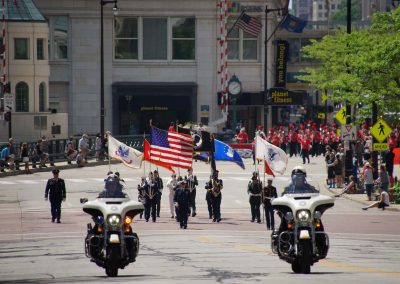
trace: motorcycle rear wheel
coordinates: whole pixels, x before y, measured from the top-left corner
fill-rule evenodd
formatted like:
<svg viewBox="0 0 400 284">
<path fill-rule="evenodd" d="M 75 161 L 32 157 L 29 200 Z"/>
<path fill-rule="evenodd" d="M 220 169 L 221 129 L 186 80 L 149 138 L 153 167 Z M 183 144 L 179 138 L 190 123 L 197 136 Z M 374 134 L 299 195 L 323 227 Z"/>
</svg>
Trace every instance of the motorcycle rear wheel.
<svg viewBox="0 0 400 284">
<path fill-rule="evenodd" d="M 105 270 L 108 277 L 117 277 L 118 275 L 118 271 L 120 255 L 120 249 L 119 245 L 110 245 L 109 250 L 108 257 L 107 257 Z"/>
</svg>

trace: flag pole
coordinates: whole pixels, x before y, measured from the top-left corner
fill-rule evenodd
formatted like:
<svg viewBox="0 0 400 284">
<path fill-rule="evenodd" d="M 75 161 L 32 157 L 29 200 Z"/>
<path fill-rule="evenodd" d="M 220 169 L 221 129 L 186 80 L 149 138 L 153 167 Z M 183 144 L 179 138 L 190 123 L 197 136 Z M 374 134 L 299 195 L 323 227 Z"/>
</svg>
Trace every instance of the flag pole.
<svg viewBox="0 0 400 284">
<path fill-rule="evenodd" d="M 145 170 L 146 166 L 146 161 L 144 159 L 145 154 L 143 150 L 143 174 L 144 178 L 146 175 L 145 171 L 147 170 Z M 145 133 L 144 131 L 143 138 L 143 148 L 144 150 L 145 137 Z"/>
<path fill-rule="evenodd" d="M 227 37 L 226 35 L 227 38 L 231 32 L 235 27 L 237 23 L 241 17 L 245 12 L 245 8 L 238 17 L 232 26 L 227 33 Z"/>
<path fill-rule="evenodd" d="M 108 172 L 112 171 L 111 170 L 111 162 L 110 151 L 110 147 L 108 147 L 108 154 L 107 152 L 108 156 L 108 170 L 109 168 Z M 107 137 L 108 139 L 110 135 L 111 136 L 109 131 L 106 132 Z"/>
</svg>

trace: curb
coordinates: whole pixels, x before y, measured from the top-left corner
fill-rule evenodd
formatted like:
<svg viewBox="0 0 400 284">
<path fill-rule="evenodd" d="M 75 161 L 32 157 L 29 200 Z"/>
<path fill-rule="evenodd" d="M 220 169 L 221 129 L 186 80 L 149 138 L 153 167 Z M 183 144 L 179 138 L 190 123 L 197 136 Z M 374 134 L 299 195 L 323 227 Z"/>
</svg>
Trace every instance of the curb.
<svg viewBox="0 0 400 284">
<path fill-rule="evenodd" d="M 77 168 L 79 167 L 75 164 L 64 164 L 58 165 L 55 162 L 54 166 L 50 166 L 50 165 L 46 168 L 32 168 L 30 169 L 31 173 L 46 172 L 50 172 L 55 168 L 61 170 Z M 11 176 L 26 175 L 23 169 L 21 170 L 16 170 L 12 172 L 8 172 L 0 173 L 0 178 Z M 87 167 L 92 167 L 104 165 L 108 165 L 109 163 L 108 161 L 90 161 L 89 159 L 89 163 L 84 166 Z M 111 160 L 110 164 L 115 164 L 120 163 L 122 162 L 115 160 Z M 64 163 L 66 162 L 62 162 L 60 163 Z"/>
<path fill-rule="evenodd" d="M 351 195 L 345 194 L 344 193 L 341 197 L 363 205 L 370 205 L 371 203 L 367 201 L 362 201 L 351 197 Z M 400 208 L 389 206 L 385 208 L 385 212 L 386 211 L 400 212 Z M 335 195 L 338 194 L 332 190 L 329 188 L 328 188 L 326 184 L 322 185 L 330 192 Z"/>
</svg>

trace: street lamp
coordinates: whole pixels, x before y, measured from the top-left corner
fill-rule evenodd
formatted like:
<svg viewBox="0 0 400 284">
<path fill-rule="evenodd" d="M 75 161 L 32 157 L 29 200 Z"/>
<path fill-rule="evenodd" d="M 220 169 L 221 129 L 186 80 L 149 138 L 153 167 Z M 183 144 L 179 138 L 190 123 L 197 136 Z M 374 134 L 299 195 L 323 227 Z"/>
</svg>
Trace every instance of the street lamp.
<svg viewBox="0 0 400 284">
<path fill-rule="evenodd" d="M 117 14 L 119 10 L 117 6 L 117 0 L 102 0 L 100 1 L 101 11 L 101 15 L 100 19 L 101 25 L 100 32 L 101 36 L 100 43 L 101 48 L 100 55 L 100 61 L 101 65 L 100 70 L 101 75 L 100 82 L 100 129 L 101 137 L 105 136 L 104 135 L 104 119 L 105 115 L 104 104 L 104 43 L 103 28 L 104 30 L 103 23 L 103 7 L 107 4 L 113 3 L 114 5 L 113 9 L 114 15 L 118 15 Z"/>
</svg>

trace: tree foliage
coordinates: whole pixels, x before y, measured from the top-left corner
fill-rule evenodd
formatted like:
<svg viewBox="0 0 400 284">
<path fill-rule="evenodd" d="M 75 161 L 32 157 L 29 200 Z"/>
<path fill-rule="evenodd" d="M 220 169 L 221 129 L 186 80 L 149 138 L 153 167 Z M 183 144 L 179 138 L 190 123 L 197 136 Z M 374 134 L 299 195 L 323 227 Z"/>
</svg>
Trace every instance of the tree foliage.
<svg viewBox="0 0 400 284">
<path fill-rule="evenodd" d="M 338 11 L 333 13 L 331 17 L 331 20 L 338 21 L 346 22 L 347 16 L 347 0 L 342 0 L 340 4 L 340 8 Z M 361 0 L 354 0 L 352 1 L 351 2 L 351 15 L 352 21 L 354 21 L 361 20 L 362 16 L 362 7 Z"/>
<path fill-rule="evenodd" d="M 343 102 L 347 101 L 353 104 L 361 104 L 367 107 L 371 106 L 372 102 L 376 102 L 381 112 L 400 112 L 400 7 L 392 12 L 374 14 L 371 26 L 362 30 L 358 30 L 348 34 L 340 30 L 333 35 L 327 35 L 319 41 L 313 40 L 311 45 L 305 46 L 302 50 L 305 57 L 318 60 L 321 65 L 317 68 L 308 68 L 304 70 L 308 75 L 299 76 L 300 79 L 308 81 L 315 88 L 329 91 L 329 98 L 335 102 Z"/>
</svg>

